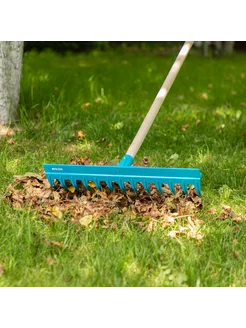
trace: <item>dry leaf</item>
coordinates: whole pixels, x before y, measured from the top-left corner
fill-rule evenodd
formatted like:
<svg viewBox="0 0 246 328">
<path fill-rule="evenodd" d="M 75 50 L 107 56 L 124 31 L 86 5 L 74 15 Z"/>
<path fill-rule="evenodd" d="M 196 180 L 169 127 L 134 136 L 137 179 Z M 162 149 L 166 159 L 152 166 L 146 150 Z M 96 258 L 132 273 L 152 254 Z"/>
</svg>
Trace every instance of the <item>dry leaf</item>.
<svg viewBox="0 0 246 328">
<path fill-rule="evenodd" d="M 241 256 L 239 251 L 237 250 L 235 250 L 234 253 L 238 260 L 239 260 Z"/>
<path fill-rule="evenodd" d="M 208 94 L 206 93 L 202 93 L 201 95 L 200 93 L 200 98 L 206 100 L 208 100 Z"/>
<path fill-rule="evenodd" d="M 170 231 L 168 235 L 172 238 L 175 238 L 177 234 L 177 231 Z"/>
<path fill-rule="evenodd" d="M 69 186 L 68 189 L 71 193 L 74 193 L 76 190 L 77 189 L 73 186 Z"/>
<path fill-rule="evenodd" d="M 14 130 L 9 127 L 1 125 L 0 126 L 0 137 L 3 136 L 3 137 L 10 136 L 14 135 L 15 134 Z"/>
<path fill-rule="evenodd" d="M 52 241 L 51 240 L 50 245 L 57 247 L 64 247 L 64 246 L 63 242 Z"/>
<path fill-rule="evenodd" d="M 165 215 L 164 217 L 164 221 L 171 224 L 174 224 L 174 217 L 173 217 L 169 215 Z"/>
<path fill-rule="evenodd" d="M 5 269 L 3 265 L 4 264 L 0 264 L 0 275 L 4 275 L 5 273 Z"/>
<path fill-rule="evenodd" d="M 96 188 L 96 186 L 94 182 L 93 181 L 89 181 L 88 184 L 88 186 L 92 188 Z"/>
<path fill-rule="evenodd" d="M 185 131 L 186 131 L 189 126 L 189 124 L 186 124 L 182 126 L 182 130 Z"/>
<path fill-rule="evenodd" d="M 44 189 L 40 194 L 40 198 L 48 199 L 51 195 L 53 191 L 50 187 L 49 189 Z"/>
<path fill-rule="evenodd" d="M 11 139 L 7 140 L 7 143 L 10 144 L 15 144 L 15 140 L 13 138 L 9 138 Z"/>
<path fill-rule="evenodd" d="M 48 256 L 46 260 L 49 265 L 53 265 L 57 263 L 56 260 L 55 260 L 49 256 Z"/>
<path fill-rule="evenodd" d="M 118 103 L 119 106 L 123 106 L 125 103 L 126 102 L 122 101 Z"/>
<path fill-rule="evenodd" d="M 231 207 L 228 205 L 222 205 L 222 209 L 226 211 L 226 212 L 230 212 L 231 211 Z"/>
<path fill-rule="evenodd" d="M 79 220 L 79 223 L 83 226 L 87 227 L 92 221 L 93 219 L 92 215 L 88 215 L 83 217 Z"/>
<path fill-rule="evenodd" d="M 214 215 L 214 214 L 218 213 L 217 212 L 216 208 L 211 208 L 209 211 L 209 213 Z"/>
<path fill-rule="evenodd" d="M 60 209 L 58 209 L 60 208 L 56 206 L 52 208 L 52 214 L 59 219 L 63 218 L 62 217 L 62 213 Z"/>
</svg>

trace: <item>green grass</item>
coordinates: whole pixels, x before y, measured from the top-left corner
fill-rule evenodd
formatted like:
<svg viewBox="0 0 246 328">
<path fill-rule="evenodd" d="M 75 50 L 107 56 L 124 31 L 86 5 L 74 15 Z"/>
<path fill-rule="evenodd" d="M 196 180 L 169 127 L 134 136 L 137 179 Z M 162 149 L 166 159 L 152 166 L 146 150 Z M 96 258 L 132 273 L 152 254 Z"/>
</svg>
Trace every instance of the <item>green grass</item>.
<svg viewBox="0 0 246 328">
<path fill-rule="evenodd" d="M 245 55 L 237 53 L 230 58 L 203 58 L 193 52 L 181 70 L 154 124 L 137 156 L 136 162 L 148 155 L 152 164 L 162 167 L 198 167 L 202 172 L 203 209 L 198 216 L 205 222 L 202 228 L 204 236 L 201 242 L 184 237 L 170 238 L 167 231 L 159 229 L 150 233 L 140 231 L 125 221 L 114 231 L 101 228 L 80 229 L 67 222 L 45 223 L 31 210 L 15 210 L 1 200 L 0 204 L 0 261 L 5 271 L 0 277 L 0 286 L 246 286 L 245 270 L 246 249 L 245 245 L 246 223 L 235 224 L 230 219 L 223 221 L 213 220 L 214 216 L 207 212 L 212 208 L 216 208 L 219 214 L 222 204 L 230 205 L 235 212 L 246 214 L 246 151 L 245 82 L 246 78 Z M 162 56 L 141 53 L 103 52 L 96 51 L 86 54 L 60 56 L 51 52 L 25 54 L 24 59 L 18 127 L 22 130 L 14 136 L 15 144 L 11 145 L 0 138 L 0 152 L 1 199 L 9 183 L 13 182 L 13 175 L 42 171 L 42 163 L 67 163 L 76 154 L 96 160 L 116 161 L 124 154 L 154 98 L 175 57 L 174 53 L 169 56 Z M 76 141 L 71 134 L 81 129 L 87 135 L 85 141 Z M 119 122 L 125 123 L 122 129 L 114 130 L 111 126 Z M 64 247 L 53 246 L 51 241 L 64 242 Z M 52 258 L 57 262 L 52 265 L 47 262 L 47 258 Z M 181 128 L 188 124 L 188 129 Z"/>
</svg>

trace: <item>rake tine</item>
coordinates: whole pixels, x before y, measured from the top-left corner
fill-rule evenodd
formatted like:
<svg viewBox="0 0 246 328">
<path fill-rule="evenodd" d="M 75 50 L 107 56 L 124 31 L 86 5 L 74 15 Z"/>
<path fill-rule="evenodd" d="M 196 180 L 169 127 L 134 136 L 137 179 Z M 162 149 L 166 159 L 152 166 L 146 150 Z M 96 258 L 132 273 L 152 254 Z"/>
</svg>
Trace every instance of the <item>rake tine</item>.
<svg viewBox="0 0 246 328">
<path fill-rule="evenodd" d="M 149 195 L 151 193 L 149 185 L 147 181 L 145 180 L 141 183 L 143 183 L 144 188 Z"/>
<path fill-rule="evenodd" d="M 162 183 L 160 182 L 156 182 L 155 184 L 157 189 L 160 194 L 163 194 L 162 187 Z"/>
<path fill-rule="evenodd" d="M 137 185 L 133 182 L 135 181 L 131 179 L 130 182 L 131 188 L 135 191 L 133 192 L 138 193 L 136 186 Z"/>
<path fill-rule="evenodd" d="M 101 188 L 100 181 L 96 178 L 94 178 L 94 182 L 96 186 L 97 189 L 101 190 Z"/>
<path fill-rule="evenodd" d="M 47 178 L 49 183 L 53 189 L 55 186 L 54 181 L 53 177 L 52 179 L 50 175 L 46 175 Z"/>
<path fill-rule="evenodd" d="M 60 176 L 58 180 L 59 180 L 62 186 L 65 190 L 68 190 L 67 186 L 65 182 L 66 179 L 67 181 L 67 179 Z"/>
<path fill-rule="evenodd" d="M 81 180 L 84 186 L 87 190 L 89 190 L 88 181 L 87 182 L 86 178 L 82 177 Z"/>
<path fill-rule="evenodd" d="M 75 177 L 71 177 L 70 180 L 72 184 L 73 188 L 74 187 L 78 192 L 79 190 L 78 186 L 76 182 L 76 178 Z"/>
<path fill-rule="evenodd" d="M 187 186 L 183 180 L 181 184 L 182 190 L 186 195 L 188 195 L 188 191 Z"/>
<path fill-rule="evenodd" d="M 113 188 L 112 184 L 110 180 L 106 180 L 105 183 L 106 181 L 107 187 L 111 190 L 109 191 L 113 192 Z"/>
<path fill-rule="evenodd" d="M 195 189 L 198 194 L 201 195 L 200 183 L 198 182 L 197 182 L 193 185 L 195 185 Z"/>
<path fill-rule="evenodd" d="M 126 192 L 124 182 L 120 180 L 120 181 L 117 182 L 121 190 L 125 193 Z"/>
<path fill-rule="evenodd" d="M 175 184 L 173 182 L 169 181 L 168 185 L 170 190 L 174 195 L 175 193 Z"/>
</svg>

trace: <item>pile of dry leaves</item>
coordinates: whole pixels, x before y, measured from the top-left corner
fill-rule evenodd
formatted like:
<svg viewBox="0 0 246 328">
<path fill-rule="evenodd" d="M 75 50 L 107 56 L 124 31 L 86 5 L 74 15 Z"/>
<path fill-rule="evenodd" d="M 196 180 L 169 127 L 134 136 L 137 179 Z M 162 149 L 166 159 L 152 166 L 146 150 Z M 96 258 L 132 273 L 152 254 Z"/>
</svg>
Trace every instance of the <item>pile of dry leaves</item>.
<svg viewBox="0 0 246 328">
<path fill-rule="evenodd" d="M 85 189 L 83 185 L 79 186 L 79 192 L 72 185 L 68 186 L 68 190 L 63 189 L 58 181 L 55 190 L 51 188 L 44 174 L 27 173 L 22 176 L 14 176 L 14 184 L 8 186 L 5 197 L 5 200 L 15 208 L 20 209 L 28 207 L 38 212 L 41 218 L 46 221 L 68 220 L 72 223 L 82 226 L 100 226 L 104 228 L 115 229 L 120 222 L 130 221 L 140 227 L 141 230 L 151 231 L 159 227 L 165 228 L 169 226 L 178 227 L 178 230 L 172 230 L 169 234 L 171 238 L 180 235 L 186 235 L 191 238 L 202 239 L 202 234 L 198 231 L 201 222 L 196 218 L 196 213 L 201 206 L 201 199 L 196 193 L 194 189 L 190 189 L 188 196 L 183 194 L 180 187 L 176 185 L 176 194 L 172 194 L 167 187 L 163 185 L 164 194 L 160 194 L 153 185 L 149 195 L 140 184 L 138 187 L 138 195 L 133 191 L 130 186 L 126 184 L 126 191 L 125 195 L 115 184 L 115 189 L 112 193 L 107 187 L 102 185 L 102 190 L 98 190 L 93 183 L 90 184 L 90 190 Z M 83 165 L 88 163 L 89 159 L 72 159 L 70 163 Z M 141 164 L 146 165 L 146 160 Z"/>
</svg>

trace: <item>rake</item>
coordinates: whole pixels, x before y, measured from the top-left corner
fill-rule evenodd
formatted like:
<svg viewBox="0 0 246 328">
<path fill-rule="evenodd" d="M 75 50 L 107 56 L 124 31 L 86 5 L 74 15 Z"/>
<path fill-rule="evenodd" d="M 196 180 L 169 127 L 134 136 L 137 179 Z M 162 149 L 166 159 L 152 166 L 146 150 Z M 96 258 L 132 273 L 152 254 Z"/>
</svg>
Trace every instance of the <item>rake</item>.
<svg viewBox="0 0 246 328">
<path fill-rule="evenodd" d="M 125 193 L 125 183 L 129 183 L 134 191 L 137 192 L 137 183 L 142 184 L 145 190 L 150 194 L 150 184 L 154 184 L 159 192 L 163 194 L 162 185 L 167 184 L 171 192 L 175 194 L 175 184 L 179 184 L 185 194 L 188 194 L 188 189 L 190 185 L 194 186 L 197 193 L 201 194 L 200 186 L 201 174 L 200 170 L 196 168 L 166 168 L 146 167 L 132 166 L 134 158 L 142 144 L 148 132 L 180 69 L 193 44 L 193 41 L 186 41 L 182 47 L 166 78 L 135 137 L 128 150 L 120 161 L 118 165 L 106 166 L 58 164 L 44 164 L 44 168 L 46 176 L 51 186 L 55 188 L 55 182 L 57 179 L 66 190 L 67 188 L 66 184 L 68 180 L 78 191 L 80 182 L 88 189 L 90 189 L 89 183 L 93 181 L 95 185 L 98 189 L 102 189 L 101 182 L 105 182 L 110 190 L 113 191 L 113 184 L 117 183 L 121 190 Z"/>
</svg>

